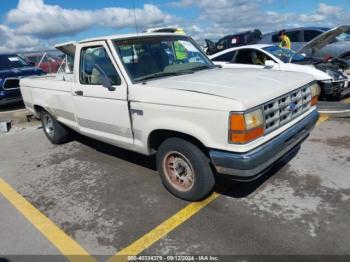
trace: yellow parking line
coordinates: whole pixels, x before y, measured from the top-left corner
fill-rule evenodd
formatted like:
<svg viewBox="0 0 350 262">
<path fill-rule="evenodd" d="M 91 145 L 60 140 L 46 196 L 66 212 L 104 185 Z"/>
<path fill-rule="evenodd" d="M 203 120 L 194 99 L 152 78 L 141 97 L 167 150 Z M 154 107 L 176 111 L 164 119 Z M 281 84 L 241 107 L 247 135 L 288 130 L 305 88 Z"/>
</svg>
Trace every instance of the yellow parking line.
<svg viewBox="0 0 350 262">
<path fill-rule="evenodd" d="M 350 104 L 350 97 L 342 101 L 343 102 L 349 104 Z"/>
<path fill-rule="evenodd" d="M 96 260 L 84 249 L 59 228 L 48 218 L 44 215 L 11 187 L 10 185 L 0 178 L 0 193 L 30 222 L 71 262 L 96 262 Z"/>
<path fill-rule="evenodd" d="M 320 119 L 318 120 L 316 125 L 318 126 L 322 123 L 328 120 L 330 118 L 328 116 L 322 115 L 318 118 Z"/>
<path fill-rule="evenodd" d="M 210 197 L 200 202 L 195 202 L 188 205 L 177 213 L 165 221 L 143 236 L 125 248 L 115 254 L 114 256 L 107 260 L 107 262 L 114 262 L 123 260 L 119 256 L 130 256 L 137 255 L 155 243 L 191 217 L 200 211 L 204 207 L 206 206 L 218 197 L 221 194 L 213 193 Z"/>
</svg>

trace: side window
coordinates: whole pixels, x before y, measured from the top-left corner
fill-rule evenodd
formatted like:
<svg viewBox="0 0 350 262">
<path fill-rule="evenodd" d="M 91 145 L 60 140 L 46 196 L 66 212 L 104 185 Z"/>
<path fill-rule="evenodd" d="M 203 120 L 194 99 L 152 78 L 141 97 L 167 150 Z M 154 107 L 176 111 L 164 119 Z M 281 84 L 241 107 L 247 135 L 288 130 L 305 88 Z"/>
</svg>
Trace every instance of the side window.
<svg viewBox="0 0 350 262">
<path fill-rule="evenodd" d="M 290 39 L 291 42 L 302 42 L 300 36 L 300 32 L 302 31 L 289 31 L 291 32 L 287 32 L 286 34 Z"/>
<path fill-rule="evenodd" d="M 251 49 L 242 49 L 244 50 L 239 50 L 237 55 L 235 59 L 235 63 L 245 64 L 258 65 L 263 66 L 268 58 L 263 52 L 257 50 Z"/>
<path fill-rule="evenodd" d="M 308 42 L 310 41 L 322 33 L 323 32 L 312 30 L 305 30 L 304 33 L 304 42 Z"/>
<path fill-rule="evenodd" d="M 237 55 L 234 61 L 235 63 L 244 64 L 253 64 L 253 62 L 251 56 L 251 50 L 247 49 L 241 49 L 243 50 L 239 50 Z"/>
<path fill-rule="evenodd" d="M 273 43 L 277 43 L 280 42 L 279 35 L 278 34 L 274 34 L 272 37 L 272 41 Z"/>
<path fill-rule="evenodd" d="M 89 47 L 82 49 L 81 53 L 80 62 L 80 83 L 88 85 L 102 85 L 102 78 L 105 74 L 109 78 L 113 85 L 121 85 L 121 80 L 119 76 L 104 47 L 100 46 L 96 46 L 94 47 Z"/>
<path fill-rule="evenodd" d="M 236 52 L 234 51 L 230 51 L 232 52 L 228 52 L 217 57 L 212 59 L 212 61 L 217 61 L 228 62 L 232 62 L 234 56 Z"/>
<path fill-rule="evenodd" d="M 287 32 L 286 34 L 290 39 L 291 42 L 301 42 L 300 33 L 300 31 L 289 31 L 291 32 Z M 281 40 L 280 41 L 279 36 L 278 34 L 274 34 L 272 37 L 272 42 L 275 43 L 279 43 Z"/>
</svg>

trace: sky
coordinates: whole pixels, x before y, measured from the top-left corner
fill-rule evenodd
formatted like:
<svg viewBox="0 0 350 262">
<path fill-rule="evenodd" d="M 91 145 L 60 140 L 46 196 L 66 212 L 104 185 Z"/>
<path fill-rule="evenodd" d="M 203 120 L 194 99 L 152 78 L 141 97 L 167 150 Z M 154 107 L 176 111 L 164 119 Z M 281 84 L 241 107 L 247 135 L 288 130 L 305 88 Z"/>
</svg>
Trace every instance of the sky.
<svg viewBox="0 0 350 262">
<path fill-rule="evenodd" d="M 0 52 L 15 52 L 48 49 L 52 49 L 54 44 L 74 40 L 78 40 L 105 35 L 141 32 L 150 27 L 174 26 L 183 28 L 187 34 L 199 41 L 207 38 L 216 40 L 228 34 L 257 28 L 264 32 L 269 32 L 282 29 L 303 26 L 324 26 L 331 27 L 343 24 L 350 23 L 350 0 L 326 0 L 320 1 L 306 0 L 181 0 L 78 0 L 0 0 Z"/>
</svg>

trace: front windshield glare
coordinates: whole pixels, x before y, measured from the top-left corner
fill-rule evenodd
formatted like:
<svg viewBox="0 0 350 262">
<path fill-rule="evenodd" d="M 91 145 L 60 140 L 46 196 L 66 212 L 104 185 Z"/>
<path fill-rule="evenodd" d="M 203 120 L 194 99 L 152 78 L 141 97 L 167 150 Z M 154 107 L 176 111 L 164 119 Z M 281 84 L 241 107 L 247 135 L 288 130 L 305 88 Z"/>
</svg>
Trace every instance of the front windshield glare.
<svg viewBox="0 0 350 262">
<path fill-rule="evenodd" d="M 129 74 L 130 78 L 135 82 L 143 80 L 147 78 L 154 78 L 169 75 L 173 75 L 185 73 L 192 73 L 195 71 L 215 67 L 212 63 L 187 37 L 179 36 L 165 36 L 163 37 L 155 37 L 121 40 L 115 41 L 114 43 L 116 50 Z"/>
<path fill-rule="evenodd" d="M 301 61 L 305 60 L 305 57 L 289 49 L 278 47 L 280 46 L 270 46 L 263 48 L 264 50 L 278 58 L 285 63 L 291 62 L 289 61 L 292 60 L 292 62 Z"/>
</svg>

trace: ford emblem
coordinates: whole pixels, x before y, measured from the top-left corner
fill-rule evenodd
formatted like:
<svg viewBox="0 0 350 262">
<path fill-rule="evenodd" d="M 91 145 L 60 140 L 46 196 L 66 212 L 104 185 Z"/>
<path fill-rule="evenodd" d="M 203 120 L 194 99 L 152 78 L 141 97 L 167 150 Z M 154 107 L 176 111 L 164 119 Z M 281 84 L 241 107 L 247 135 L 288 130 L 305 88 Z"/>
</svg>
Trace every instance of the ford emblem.
<svg viewBox="0 0 350 262">
<path fill-rule="evenodd" d="M 296 110 L 297 104 L 294 102 L 292 103 L 287 106 L 287 110 L 291 112 L 295 112 Z"/>
</svg>

